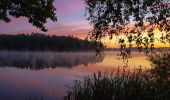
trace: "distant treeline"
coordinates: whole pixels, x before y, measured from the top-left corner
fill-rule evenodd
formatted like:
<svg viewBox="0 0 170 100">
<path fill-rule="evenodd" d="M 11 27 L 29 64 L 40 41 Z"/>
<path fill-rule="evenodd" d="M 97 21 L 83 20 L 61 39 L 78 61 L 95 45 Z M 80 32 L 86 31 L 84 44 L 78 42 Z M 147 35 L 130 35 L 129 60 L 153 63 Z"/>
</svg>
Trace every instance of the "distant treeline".
<svg viewBox="0 0 170 100">
<path fill-rule="evenodd" d="M 23 34 L 13 35 L 1 34 L 0 37 L 0 49 L 3 50 L 10 50 L 27 51 L 90 51 L 95 50 L 96 43 L 88 40 L 83 40 L 76 38 L 72 36 L 54 36 L 56 35 L 51 36 L 43 34 L 37 33 L 33 33 L 31 34 Z M 103 46 L 100 42 L 99 44 L 102 46 Z"/>
</svg>

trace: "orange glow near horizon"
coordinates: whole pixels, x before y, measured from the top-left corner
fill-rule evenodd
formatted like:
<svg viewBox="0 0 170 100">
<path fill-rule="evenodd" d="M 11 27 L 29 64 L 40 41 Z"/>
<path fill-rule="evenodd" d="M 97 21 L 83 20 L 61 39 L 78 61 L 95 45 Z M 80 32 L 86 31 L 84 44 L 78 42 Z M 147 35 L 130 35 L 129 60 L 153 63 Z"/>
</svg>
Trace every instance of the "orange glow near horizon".
<svg viewBox="0 0 170 100">
<path fill-rule="evenodd" d="M 119 48 L 119 46 L 118 42 L 119 38 L 124 38 L 125 36 L 126 35 L 121 35 L 119 36 L 113 36 L 113 38 L 111 39 L 109 39 L 109 36 L 106 37 L 102 39 L 102 41 L 107 48 Z M 155 47 L 157 48 L 162 47 L 166 47 L 170 48 L 170 43 L 162 43 L 159 41 L 155 39 L 154 46 Z M 153 31 L 155 35 L 155 38 L 160 38 L 162 34 L 162 33 L 165 34 L 165 32 L 162 32 L 157 29 L 156 29 Z M 147 36 L 148 33 L 147 32 L 143 32 L 141 33 L 145 36 Z M 132 43 L 133 47 L 135 47 L 135 43 L 134 42 Z M 126 44 L 128 44 L 127 42 Z"/>
</svg>

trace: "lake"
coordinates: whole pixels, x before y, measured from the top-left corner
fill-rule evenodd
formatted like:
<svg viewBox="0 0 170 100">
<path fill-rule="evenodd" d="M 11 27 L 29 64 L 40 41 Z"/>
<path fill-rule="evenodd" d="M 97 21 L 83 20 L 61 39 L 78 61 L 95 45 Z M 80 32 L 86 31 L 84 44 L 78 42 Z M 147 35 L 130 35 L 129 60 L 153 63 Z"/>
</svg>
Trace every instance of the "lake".
<svg viewBox="0 0 170 100">
<path fill-rule="evenodd" d="M 147 59 L 147 56 L 138 52 L 132 52 L 132 58 L 128 60 L 128 64 L 127 62 L 128 67 L 126 66 L 126 62 L 124 62 L 116 55 L 120 52 L 105 52 L 102 54 L 96 56 L 95 52 L 39 52 L 17 52 L 1 51 L 0 54 L 0 96 L 1 100 L 57 100 L 61 100 L 65 94 L 67 89 L 72 85 L 74 80 L 81 80 L 85 75 L 89 75 L 99 71 L 106 71 L 116 70 L 125 66 L 131 71 L 135 68 L 139 68 L 141 65 L 143 69 L 147 69 L 150 67 L 150 63 Z"/>
</svg>

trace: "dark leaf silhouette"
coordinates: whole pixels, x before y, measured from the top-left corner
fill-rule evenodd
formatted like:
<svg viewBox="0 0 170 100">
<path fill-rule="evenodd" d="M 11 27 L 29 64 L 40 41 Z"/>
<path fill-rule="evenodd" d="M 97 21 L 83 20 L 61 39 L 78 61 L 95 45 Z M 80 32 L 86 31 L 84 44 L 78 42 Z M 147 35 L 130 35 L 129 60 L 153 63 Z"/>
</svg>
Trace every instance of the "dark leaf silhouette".
<svg viewBox="0 0 170 100">
<path fill-rule="evenodd" d="M 33 24 L 31 25 L 38 27 L 36 28 L 40 28 L 43 31 L 47 31 L 47 30 L 44 25 L 47 21 L 48 18 L 52 20 L 53 21 L 57 21 L 57 17 L 55 15 L 55 10 L 56 10 L 54 6 L 53 5 L 54 0 L 0 0 L 0 20 L 2 20 L 6 22 L 10 22 L 11 16 L 16 17 L 14 18 L 24 17 L 28 18 L 30 24 L 31 23 Z"/>
<path fill-rule="evenodd" d="M 94 28 L 92 32 L 91 33 L 91 39 L 99 40 L 103 37 L 107 36 L 107 35 L 111 37 L 112 40 L 112 35 L 126 34 L 126 38 L 124 42 L 124 44 L 129 43 L 129 45 L 125 47 L 126 46 L 122 45 L 122 40 L 123 39 L 119 40 L 120 46 L 121 48 L 125 46 L 124 51 L 130 47 L 132 46 L 130 42 L 136 42 L 134 46 L 138 48 L 139 48 L 140 51 L 145 50 L 147 54 L 150 47 L 152 51 L 154 48 L 155 35 L 153 31 L 157 27 L 160 31 L 165 32 L 158 40 L 163 43 L 169 43 L 170 39 L 170 31 L 169 33 L 170 27 L 170 0 L 84 0 L 86 4 L 86 10 L 88 14 L 88 20 L 93 24 Z M 148 36 L 144 36 L 142 32 L 144 31 L 144 30 L 148 32 Z M 141 49 L 141 48 L 145 48 L 146 49 Z"/>
<path fill-rule="evenodd" d="M 152 67 L 151 72 L 153 76 L 157 79 L 161 81 L 165 81 L 170 80 L 170 52 L 159 52 L 152 54 L 149 58 L 149 59 L 152 63 Z"/>
</svg>

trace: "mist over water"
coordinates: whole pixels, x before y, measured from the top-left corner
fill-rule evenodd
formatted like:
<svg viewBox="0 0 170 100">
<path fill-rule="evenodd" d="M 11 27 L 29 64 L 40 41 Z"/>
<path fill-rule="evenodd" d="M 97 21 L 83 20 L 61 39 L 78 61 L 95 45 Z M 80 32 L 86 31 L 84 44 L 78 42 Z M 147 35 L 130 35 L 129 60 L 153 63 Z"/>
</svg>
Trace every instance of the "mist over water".
<svg viewBox="0 0 170 100">
<path fill-rule="evenodd" d="M 116 55 L 120 52 L 104 52 L 103 54 L 96 56 L 96 52 L 17 52 L 1 51 L 0 54 L 0 83 L 1 81 L 0 88 L 0 97 L 4 100 L 18 99 L 19 100 L 23 99 L 26 100 L 33 100 L 36 98 L 39 100 L 44 99 L 57 100 L 61 100 L 65 93 L 67 87 L 71 85 L 72 85 L 74 80 L 80 80 L 85 75 L 91 74 L 95 72 L 108 70 L 112 70 L 116 69 L 125 65 L 125 63 L 121 60 L 117 60 L 118 56 Z M 137 52 L 133 52 L 135 53 L 132 53 L 132 58 L 128 60 L 128 68 L 131 69 L 138 68 L 139 66 L 143 66 L 143 68 L 149 68 L 150 64 L 145 55 Z"/>
<path fill-rule="evenodd" d="M 104 54 L 96 56 L 94 52 L 87 52 L 89 53 L 83 52 L 48 52 L 9 52 L 3 51 L 5 52 L 0 52 L 0 61 L 1 59 L 0 66 L 3 67 L 15 67 L 23 69 L 40 70 L 40 69 L 51 68 L 62 67 L 71 68 L 82 64 L 85 65 L 92 64 L 100 62 L 104 61 L 103 60 L 105 55 Z"/>
</svg>

